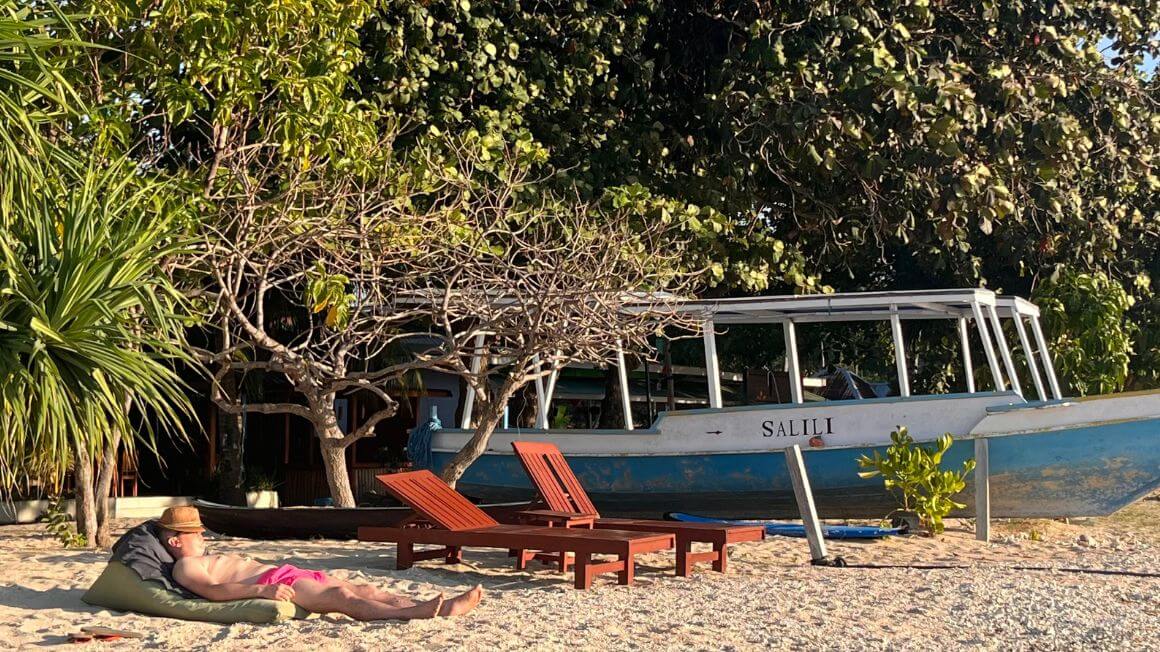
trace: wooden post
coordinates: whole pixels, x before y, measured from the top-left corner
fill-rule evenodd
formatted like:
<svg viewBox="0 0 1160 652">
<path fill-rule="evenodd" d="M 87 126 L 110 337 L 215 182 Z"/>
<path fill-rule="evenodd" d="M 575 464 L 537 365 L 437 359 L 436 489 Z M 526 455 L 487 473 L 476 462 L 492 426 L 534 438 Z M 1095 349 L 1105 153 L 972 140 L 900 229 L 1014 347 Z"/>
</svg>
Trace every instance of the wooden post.
<svg viewBox="0 0 1160 652">
<path fill-rule="evenodd" d="M 290 448 L 291 444 L 290 429 L 290 413 L 284 413 L 284 435 L 283 439 L 284 443 L 283 465 L 289 465 L 290 461 Z"/>
<path fill-rule="evenodd" d="M 812 560 L 819 560 L 828 557 L 823 537 L 801 451 L 800 446 L 795 444 L 784 450 L 788 469 L 801 516 L 810 550 Z"/>
<path fill-rule="evenodd" d="M 974 439 L 975 451 L 975 496 L 976 536 L 977 540 L 986 542 L 990 540 L 990 507 L 989 484 L 989 443 L 987 439 L 981 436 Z"/>
<path fill-rule="evenodd" d="M 208 442 L 209 446 L 207 458 L 207 474 L 212 475 L 216 467 L 217 456 L 218 430 L 218 414 L 220 410 L 216 403 L 210 400 L 209 433 Z"/>
</svg>

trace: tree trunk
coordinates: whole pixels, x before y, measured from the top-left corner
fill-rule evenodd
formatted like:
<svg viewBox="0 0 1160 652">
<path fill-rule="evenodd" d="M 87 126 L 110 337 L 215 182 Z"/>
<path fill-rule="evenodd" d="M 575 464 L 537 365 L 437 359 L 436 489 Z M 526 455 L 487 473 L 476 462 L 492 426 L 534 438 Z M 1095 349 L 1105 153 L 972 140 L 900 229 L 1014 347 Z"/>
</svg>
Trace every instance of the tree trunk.
<svg viewBox="0 0 1160 652">
<path fill-rule="evenodd" d="M 329 428 L 324 432 L 319 433 L 321 455 L 331 496 L 336 507 L 356 507 L 356 502 L 353 493 L 347 468 L 345 453 L 346 448 L 340 442 L 342 434 L 336 425 L 333 429 Z"/>
<path fill-rule="evenodd" d="M 620 395 L 619 370 L 614 366 L 610 365 L 605 369 L 604 388 L 604 397 L 601 402 L 598 429 L 620 429 L 624 428 L 623 410 Z"/>
<path fill-rule="evenodd" d="M 243 415 L 230 413 L 215 407 L 218 411 L 220 454 L 216 467 L 220 498 L 226 504 L 245 505 L 244 468 L 244 447 L 242 421 Z M 236 398 L 238 389 L 235 375 L 231 371 L 221 379 L 222 393 L 231 399 Z"/>
<path fill-rule="evenodd" d="M 453 488 L 471 464 L 481 456 L 486 449 L 492 434 L 502 419 L 503 409 L 506 404 L 506 400 L 489 403 L 483 411 L 477 423 L 474 434 L 467 444 L 459 451 L 441 472 L 442 479 Z M 510 392 L 503 395 L 510 397 Z"/>
<path fill-rule="evenodd" d="M 99 548 L 107 548 L 112 544 L 111 527 L 111 508 L 110 496 L 113 478 L 117 469 L 117 458 L 122 435 L 118 431 L 115 435 L 110 447 L 102 455 L 96 480 L 95 497 L 96 525 L 95 546 Z"/>
<path fill-rule="evenodd" d="M 93 461 L 89 452 L 79 447 L 75 451 L 74 483 L 76 492 L 75 505 L 78 532 L 85 537 L 86 547 L 91 548 L 96 547 L 97 531 L 97 518 L 96 507 L 93 492 Z"/>
</svg>

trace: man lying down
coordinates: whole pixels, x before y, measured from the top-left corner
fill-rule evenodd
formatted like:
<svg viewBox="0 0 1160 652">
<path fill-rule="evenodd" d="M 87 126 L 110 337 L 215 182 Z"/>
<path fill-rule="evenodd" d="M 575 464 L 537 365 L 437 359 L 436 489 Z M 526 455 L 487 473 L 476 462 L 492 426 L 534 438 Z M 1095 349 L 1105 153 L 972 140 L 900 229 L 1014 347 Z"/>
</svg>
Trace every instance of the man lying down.
<svg viewBox="0 0 1160 652">
<path fill-rule="evenodd" d="M 290 565 L 273 566 L 235 555 L 206 555 L 204 529 L 196 506 L 168 507 L 157 522 L 159 537 L 176 561 L 173 572 L 174 579 L 189 591 L 212 601 L 258 598 L 290 601 L 306 610 L 317 613 L 339 612 L 361 621 L 388 619 L 402 620 L 461 615 L 475 609 L 482 597 L 482 587 L 478 586 L 460 595 L 447 599 L 441 595 L 431 600 L 420 602 L 364 584 L 353 584 L 316 571 L 300 569 Z"/>
</svg>

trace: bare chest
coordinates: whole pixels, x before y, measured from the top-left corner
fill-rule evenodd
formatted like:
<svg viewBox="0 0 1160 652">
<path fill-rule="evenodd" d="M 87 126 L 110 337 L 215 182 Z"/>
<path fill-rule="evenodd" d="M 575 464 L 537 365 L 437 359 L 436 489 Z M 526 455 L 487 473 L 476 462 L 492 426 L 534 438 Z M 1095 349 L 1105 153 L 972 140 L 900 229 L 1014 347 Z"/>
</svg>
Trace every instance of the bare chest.
<svg viewBox="0 0 1160 652">
<path fill-rule="evenodd" d="M 256 583 L 261 574 L 274 567 L 273 566 L 235 555 L 212 555 L 205 559 L 207 576 L 216 584 L 233 583 L 242 583 L 249 584 Z"/>
</svg>

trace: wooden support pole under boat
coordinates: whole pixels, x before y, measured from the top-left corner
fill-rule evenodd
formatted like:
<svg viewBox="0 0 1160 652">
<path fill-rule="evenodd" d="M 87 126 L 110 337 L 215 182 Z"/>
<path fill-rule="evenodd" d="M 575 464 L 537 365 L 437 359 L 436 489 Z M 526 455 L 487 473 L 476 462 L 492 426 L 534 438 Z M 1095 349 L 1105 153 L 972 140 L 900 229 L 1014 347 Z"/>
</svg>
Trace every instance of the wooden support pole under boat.
<svg viewBox="0 0 1160 652">
<path fill-rule="evenodd" d="M 1040 351 L 1041 360 L 1043 364 L 1044 372 L 1051 388 L 1053 397 L 1057 400 L 1061 400 L 1063 398 L 1048 348 L 1037 315 L 1031 318 L 1032 331 Z"/>
<path fill-rule="evenodd" d="M 788 320 L 783 323 L 783 331 L 785 340 L 786 360 L 791 399 L 793 403 L 799 404 L 804 402 L 801 378 L 800 366 L 796 341 L 796 329 L 793 320 Z"/>
<path fill-rule="evenodd" d="M 969 343 L 969 335 L 965 318 L 960 317 L 957 322 L 961 344 L 964 367 L 967 393 L 974 393 L 976 391 L 973 374 L 973 367 Z"/>
<path fill-rule="evenodd" d="M 974 440 L 975 452 L 975 501 L 976 539 L 985 542 L 990 540 L 990 506 L 989 483 L 989 441 L 983 437 L 978 437 Z"/>
<path fill-rule="evenodd" d="M 900 397 L 910 397 L 910 392 L 908 374 L 906 364 L 906 357 L 900 317 L 897 312 L 897 306 L 891 306 L 891 314 L 890 318 L 892 335 L 895 351 L 895 358 L 899 387 Z"/>
<path fill-rule="evenodd" d="M 994 381 L 996 391 L 1006 391 L 1006 385 L 1001 372 L 986 322 L 979 304 L 976 300 L 970 303 L 977 328 L 984 348 L 984 352 Z"/>
<path fill-rule="evenodd" d="M 616 348 L 621 398 L 625 430 L 634 430 L 631 409 L 631 398 L 629 392 L 629 387 L 622 343 L 618 339 Z"/>
<path fill-rule="evenodd" d="M 707 320 L 702 324 L 706 366 L 706 375 L 709 397 L 710 408 L 719 408 L 723 406 L 718 359 L 715 340 L 715 329 L 713 321 Z"/>
<path fill-rule="evenodd" d="M 1022 390 L 1008 345 L 995 306 L 989 305 L 987 310 L 994 328 L 996 340 L 1001 354 L 1011 387 L 1016 393 L 1022 396 Z"/>
<path fill-rule="evenodd" d="M 1042 381 L 1040 375 L 1035 353 L 1032 349 L 1026 330 L 1023 324 L 1021 315 L 1016 311 L 1012 309 L 1012 315 L 1021 346 L 1024 352 L 1027 365 L 1037 392 L 1037 397 L 1041 400 L 1047 400 L 1048 398 Z"/>
<path fill-rule="evenodd" d="M 812 561 L 824 560 L 828 556 L 813 497 L 800 446 L 794 445 L 784 449 L 787 465 L 795 496 L 804 525 L 806 537 L 808 542 Z"/>
<path fill-rule="evenodd" d="M 465 430 L 472 429 L 472 415 L 475 398 L 475 387 L 468 382 L 467 392 L 465 399 L 460 428 Z M 477 334 L 474 339 L 473 354 L 470 367 L 472 376 L 477 375 L 481 366 L 483 354 L 484 338 L 484 334 Z"/>
</svg>

